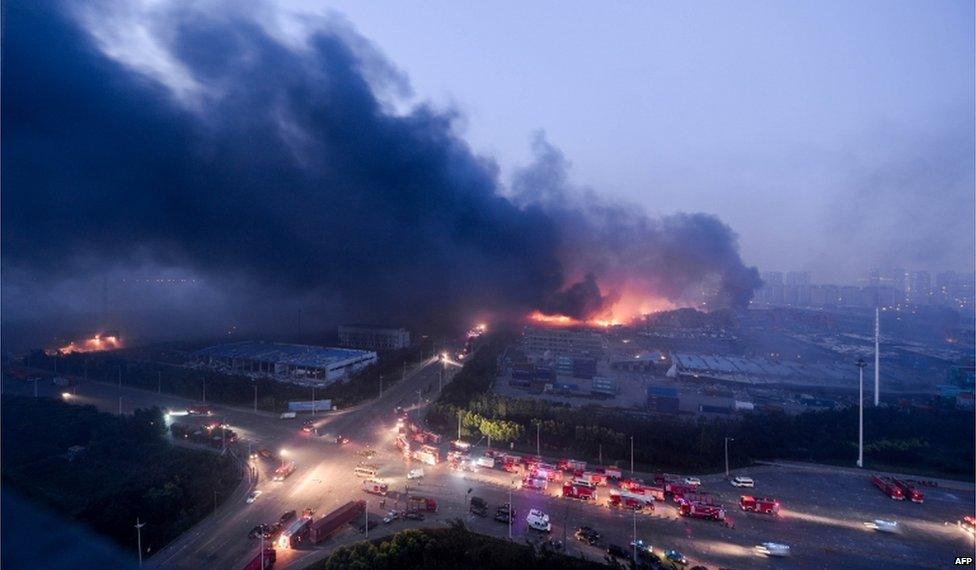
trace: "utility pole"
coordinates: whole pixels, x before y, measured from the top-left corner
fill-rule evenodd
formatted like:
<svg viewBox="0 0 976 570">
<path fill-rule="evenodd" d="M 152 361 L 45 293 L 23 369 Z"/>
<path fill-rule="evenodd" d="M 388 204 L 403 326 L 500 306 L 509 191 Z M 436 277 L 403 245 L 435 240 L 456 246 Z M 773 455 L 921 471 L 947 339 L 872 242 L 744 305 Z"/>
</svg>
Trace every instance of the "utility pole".
<svg viewBox="0 0 976 570">
<path fill-rule="evenodd" d="M 631 475 L 633 478 L 634 472 L 634 441 L 633 436 L 630 437 L 631 451 Z"/>
<path fill-rule="evenodd" d="M 541 422 L 537 420 L 534 422 L 536 423 L 537 431 L 537 456 L 541 457 L 540 436 L 540 430 Z"/>
<path fill-rule="evenodd" d="M 633 561 L 636 568 L 637 560 L 637 546 L 636 523 L 636 510 L 633 510 Z"/>
<path fill-rule="evenodd" d="M 874 379 L 874 405 L 875 407 L 879 406 L 879 388 L 880 370 L 879 366 L 880 362 L 879 346 L 880 342 L 880 309 L 876 307 L 875 332 Z"/>
<path fill-rule="evenodd" d="M 204 376 L 203 381 L 203 385 L 202 400 L 205 405 L 206 401 L 206 379 Z"/>
<path fill-rule="evenodd" d="M 161 394 L 161 371 L 158 371 L 158 384 L 157 393 L 160 394 Z"/>
<path fill-rule="evenodd" d="M 457 438 L 459 442 L 461 439 L 461 423 L 462 413 L 459 409 L 458 414 L 458 434 Z"/>
<path fill-rule="evenodd" d="M 382 372 L 379 376 L 379 398 L 381 399 L 383 395 L 383 377 Z"/>
<path fill-rule="evenodd" d="M 122 370 L 121 366 L 119 366 L 118 371 L 118 386 L 120 390 L 122 387 Z"/>
<path fill-rule="evenodd" d="M 403 365 L 403 369 L 402 376 L 401 380 L 405 379 L 406 369 L 406 360 L 404 360 Z"/>
<path fill-rule="evenodd" d="M 118 402 L 119 402 L 118 409 L 118 413 L 121 417 L 122 413 L 122 396 L 119 396 Z"/>
<path fill-rule="evenodd" d="M 257 412 L 257 386 L 255 383 L 254 388 L 254 411 Z"/>
<path fill-rule="evenodd" d="M 38 398 L 38 382 L 39 380 L 40 379 L 36 378 L 32 380 L 34 385 L 34 399 Z"/>
<path fill-rule="evenodd" d="M 515 484 L 514 480 L 510 482 L 509 491 L 508 516 L 508 538 L 511 542 L 512 538 L 512 521 L 513 517 L 512 513 L 513 509 L 512 496 L 512 491 Z"/>
<path fill-rule="evenodd" d="M 312 389 L 312 415 L 315 416 L 316 409 L 315 402 L 315 387 L 313 384 Z"/>
<path fill-rule="evenodd" d="M 863 466 L 863 419 L 864 403 L 863 380 L 863 371 L 867 364 L 861 357 L 856 363 L 859 370 L 859 446 L 858 459 L 856 463 L 857 467 L 862 468 Z"/>
<path fill-rule="evenodd" d="M 369 501 L 367 498 L 366 502 L 365 515 L 365 539 L 368 540 L 369 524 L 368 511 L 369 505 Z"/>
<path fill-rule="evenodd" d="M 143 563 L 142 559 L 141 538 L 141 528 L 146 524 L 141 522 L 137 516 L 137 521 L 135 527 L 137 530 L 137 539 L 138 557 L 139 565 L 141 568 Z"/>
<path fill-rule="evenodd" d="M 734 438 L 724 437 L 725 459 L 725 470 L 726 478 L 728 478 L 730 473 L 729 472 L 729 445 L 728 445 L 730 441 L 734 441 Z"/>
</svg>

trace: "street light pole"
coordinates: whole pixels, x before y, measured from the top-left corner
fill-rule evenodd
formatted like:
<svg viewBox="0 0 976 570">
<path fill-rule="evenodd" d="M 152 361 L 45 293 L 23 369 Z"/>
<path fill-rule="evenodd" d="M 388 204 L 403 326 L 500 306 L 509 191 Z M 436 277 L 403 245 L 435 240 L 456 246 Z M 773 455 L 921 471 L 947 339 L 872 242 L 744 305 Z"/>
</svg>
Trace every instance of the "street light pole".
<svg viewBox="0 0 976 570">
<path fill-rule="evenodd" d="M 143 563 L 142 559 L 141 538 L 141 528 L 146 524 L 141 522 L 137 516 L 137 523 L 134 525 L 137 530 L 137 540 L 138 556 L 139 566 L 142 567 Z"/>
<path fill-rule="evenodd" d="M 254 411 L 257 412 L 257 386 L 255 383 L 254 388 Z"/>
<path fill-rule="evenodd" d="M 202 399 L 202 400 L 205 405 L 206 401 L 206 378 L 204 377 L 202 381 L 203 382 Z"/>
<path fill-rule="evenodd" d="M 369 523 L 368 512 L 369 501 L 368 498 L 365 502 L 366 505 L 365 510 L 365 539 L 368 540 Z"/>
<path fill-rule="evenodd" d="M 729 476 L 729 456 L 728 445 L 730 441 L 734 441 L 734 438 L 724 437 L 725 459 L 725 470 L 726 478 L 730 477 Z"/>
<path fill-rule="evenodd" d="M 540 429 L 541 423 L 537 419 L 536 423 L 537 431 L 537 456 L 541 457 L 540 436 Z"/>
<path fill-rule="evenodd" d="M 513 509 L 512 496 L 512 490 L 515 484 L 513 479 L 510 484 L 509 491 L 508 516 L 508 538 L 511 542 L 512 538 L 512 521 L 513 517 L 512 513 Z"/>
<path fill-rule="evenodd" d="M 119 396 L 118 414 L 121 416 L 122 414 L 122 396 Z"/>
<path fill-rule="evenodd" d="M 636 510 L 633 510 L 633 561 L 636 566 L 637 563 L 637 547 L 636 524 Z"/>
<path fill-rule="evenodd" d="M 862 468 L 863 466 L 863 419 L 864 403 L 863 380 L 863 371 L 866 366 L 866 362 L 861 358 L 856 363 L 859 370 L 859 447 L 858 458 L 856 463 L 857 467 Z"/>
<path fill-rule="evenodd" d="M 161 371 L 158 371 L 158 386 L 157 393 L 161 394 Z"/>
<path fill-rule="evenodd" d="M 379 398 L 382 399 L 383 391 L 383 376 L 381 373 L 379 376 Z"/>
</svg>

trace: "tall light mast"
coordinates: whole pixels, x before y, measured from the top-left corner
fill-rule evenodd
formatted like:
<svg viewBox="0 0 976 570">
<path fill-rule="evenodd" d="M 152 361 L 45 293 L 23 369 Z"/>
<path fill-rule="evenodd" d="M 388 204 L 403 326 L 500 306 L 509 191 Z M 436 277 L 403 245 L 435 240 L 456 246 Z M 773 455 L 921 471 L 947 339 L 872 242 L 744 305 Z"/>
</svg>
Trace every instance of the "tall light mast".
<svg viewBox="0 0 976 570">
<path fill-rule="evenodd" d="M 863 381 L 863 371 L 867 364 L 862 358 L 859 358 L 856 364 L 859 370 L 859 439 L 858 452 L 857 467 L 863 467 L 863 416 L 864 404 Z"/>
<path fill-rule="evenodd" d="M 879 351 L 880 337 L 880 311 L 878 307 L 876 307 L 875 332 L 875 344 L 874 367 L 874 405 L 876 408 L 879 404 L 879 383 L 880 371 L 879 367 L 880 359 Z"/>
</svg>

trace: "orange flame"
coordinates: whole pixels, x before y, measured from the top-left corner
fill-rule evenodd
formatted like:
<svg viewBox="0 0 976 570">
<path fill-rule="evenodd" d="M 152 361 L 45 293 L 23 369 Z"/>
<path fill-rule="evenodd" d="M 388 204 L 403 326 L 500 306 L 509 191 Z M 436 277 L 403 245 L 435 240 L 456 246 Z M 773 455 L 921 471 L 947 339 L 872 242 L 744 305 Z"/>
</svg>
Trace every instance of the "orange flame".
<svg viewBox="0 0 976 570">
<path fill-rule="evenodd" d="M 68 344 L 55 350 L 63 354 L 93 352 L 112 350 L 122 348 L 122 344 L 121 339 L 113 335 L 103 336 L 99 333 L 90 338 L 79 342 L 72 341 Z"/>
<path fill-rule="evenodd" d="M 582 327 L 605 328 L 628 324 L 645 315 L 657 312 L 676 308 L 675 304 L 667 300 L 651 295 L 641 294 L 637 292 L 626 291 L 614 302 L 611 307 L 586 319 L 577 319 L 564 315 L 547 315 L 535 310 L 527 316 L 527 320 L 540 325 L 554 327 Z"/>
</svg>

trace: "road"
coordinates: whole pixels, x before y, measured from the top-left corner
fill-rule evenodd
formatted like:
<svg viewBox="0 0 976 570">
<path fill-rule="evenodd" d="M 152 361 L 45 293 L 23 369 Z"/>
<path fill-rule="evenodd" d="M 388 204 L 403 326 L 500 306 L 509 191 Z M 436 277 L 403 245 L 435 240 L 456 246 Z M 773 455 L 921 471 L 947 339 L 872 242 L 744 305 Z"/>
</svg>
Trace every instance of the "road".
<svg viewBox="0 0 976 570">
<path fill-rule="evenodd" d="M 973 551 L 973 539 L 953 526 L 956 520 L 972 510 L 976 495 L 971 484 L 944 485 L 927 491 L 925 504 L 890 501 L 867 482 L 867 474 L 858 470 L 796 464 L 760 465 L 736 472 L 754 477 L 758 484 L 751 494 L 773 496 L 783 505 L 780 517 L 743 513 L 736 508 L 741 493 L 719 475 L 703 476 L 703 489 L 728 508 L 735 523 L 734 529 L 714 522 L 679 518 L 674 503 L 658 503 L 653 514 L 633 514 L 605 507 L 606 489 L 601 488 L 599 502 L 583 503 L 558 497 L 558 484 L 546 491 L 514 490 L 511 498 L 518 512 L 511 533 L 516 541 L 537 539 L 539 534 L 526 528 L 524 516 L 530 508 L 542 508 L 553 520 L 552 537 L 566 537 L 569 552 L 600 560 L 604 550 L 573 541 L 573 530 L 583 524 L 599 529 L 607 541 L 626 547 L 634 534 L 658 549 L 677 548 L 696 563 L 714 567 L 770 567 L 786 563 L 793 568 L 910 568 L 950 566 L 954 558 Z M 436 396 L 440 364 L 433 358 L 410 370 L 406 378 L 369 403 L 316 418 L 319 437 L 299 432 L 300 422 L 253 410 L 213 406 L 251 446 L 280 450 L 298 463 L 298 471 L 283 483 L 269 481 L 275 462 L 259 462 L 256 487 L 264 493 L 250 506 L 242 498 L 251 488 L 245 484 L 213 514 L 149 560 L 149 565 L 164 568 L 240 568 L 258 552 L 259 543 L 246 535 L 256 524 L 276 521 L 283 512 L 311 506 L 321 515 L 352 499 L 368 498 L 373 518 L 396 506 L 403 493 L 436 497 L 440 510 L 422 522 L 397 522 L 372 529 L 370 539 L 413 526 L 440 526 L 459 517 L 473 530 L 500 537 L 508 536 L 508 526 L 491 519 L 496 506 L 509 501 L 509 488 L 517 480 L 514 475 L 492 469 L 469 472 L 451 471 L 446 464 L 425 468 L 426 478 L 407 487 L 405 473 L 411 468 L 393 446 L 395 430 L 394 406 L 420 408 Z M 186 407 L 187 400 L 109 385 L 83 385 L 71 400 L 99 405 L 108 411 L 118 411 L 118 394 L 123 394 L 123 411 L 146 405 Z M 327 556 L 336 546 L 361 540 L 363 535 L 350 528 L 308 550 L 279 550 L 277 568 L 300 568 Z M 377 497 L 365 495 L 352 471 L 367 446 L 376 452 L 370 462 L 380 466 L 379 475 L 392 489 L 382 510 Z M 752 547 L 767 540 L 791 545 L 792 555 L 789 561 L 756 556 Z M 899 534 L 883 534 L 867 530 L 862 523 L 878 518 L 900 521 Z M 480 496 L 490 504 L 486 519 L 468 513 L 469 497 Z M 336 433 L 352 439 L 345 447 L 334 444 Z M 54 394 L 54 387 L 43 386 L 40 391 Z"/>
</svg>

